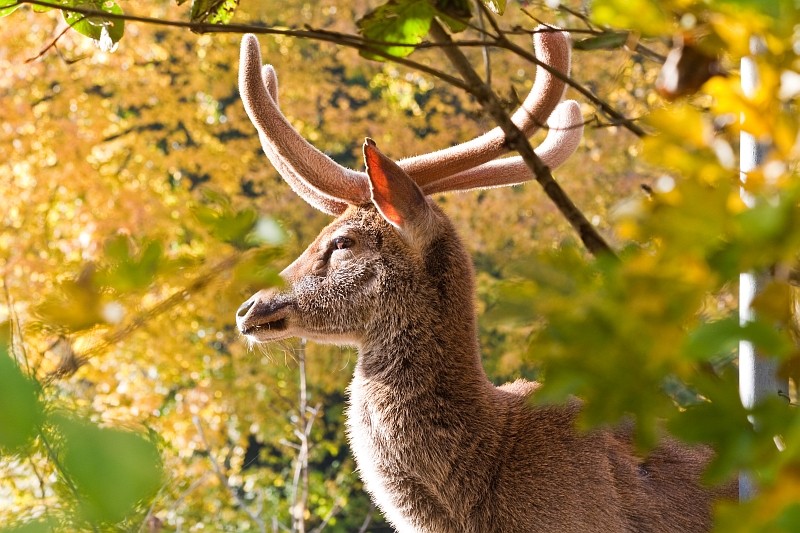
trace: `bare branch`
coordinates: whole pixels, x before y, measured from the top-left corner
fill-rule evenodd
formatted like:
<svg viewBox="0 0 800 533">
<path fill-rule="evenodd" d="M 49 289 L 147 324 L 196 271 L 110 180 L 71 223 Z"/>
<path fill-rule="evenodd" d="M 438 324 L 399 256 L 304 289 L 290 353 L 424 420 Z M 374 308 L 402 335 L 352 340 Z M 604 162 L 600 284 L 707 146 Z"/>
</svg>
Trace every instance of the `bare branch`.
<svg viewBox="0 0 800 533">
<path fill-rule="evenodd" d="M 59 367 L 56 371 L 50 373 L 45 380 L 46 383 L 69 376 L 87 363 L 90 358 L 122 340 L 156 317 L 171 309 L 207 286 L 220 275 L 234 267 L 242 259 L 242 254 L 236 253 L 224 259 L 196 278 L 188 285 L 160 302 L 140 313 L 123 327 L 115 330 L 106 335 L 93 346 L 79 354 L 73 354 L 73 364 Z"/>
<path fill-rule="evenodd" d="M 35 56 L 25 60 L 26 64 L 32 62 L 40 58 L 45 54 L 52 48 L 57 46 L 58 41 L 71 29 L 72 29 L 72 25 L 69 25 L 63 29 L 54 39 Z M 81 21 L 87 17 L 83 17 L 76 22 L 76 23 Z"/>
</svg>

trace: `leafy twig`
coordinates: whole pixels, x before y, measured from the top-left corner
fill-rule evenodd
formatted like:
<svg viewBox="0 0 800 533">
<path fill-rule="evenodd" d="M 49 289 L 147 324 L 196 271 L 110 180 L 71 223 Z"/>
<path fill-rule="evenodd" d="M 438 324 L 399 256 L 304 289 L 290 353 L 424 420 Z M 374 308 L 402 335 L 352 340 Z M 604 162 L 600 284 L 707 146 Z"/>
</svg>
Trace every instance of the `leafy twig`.
<svg viewBox="0 0 800 533">
<path fill-rule="evenodd" d="M 151 320 L 183 302 L 189 297 L 207 286 L 217 277 L 235 266 L 241 258 L 241 254 L 235 253 L 221 261 L 193 280 L 190 284 L 139 314 L 125 326 L 106 335 L 96 344 L 83 352 L 75 355 L 75 364 L 66 371 L 62 372 L 57 371 L 48 375 L 48 381 L 64 377 L 86 363 L 88 359 L 124 339 Z"/>
</svg>

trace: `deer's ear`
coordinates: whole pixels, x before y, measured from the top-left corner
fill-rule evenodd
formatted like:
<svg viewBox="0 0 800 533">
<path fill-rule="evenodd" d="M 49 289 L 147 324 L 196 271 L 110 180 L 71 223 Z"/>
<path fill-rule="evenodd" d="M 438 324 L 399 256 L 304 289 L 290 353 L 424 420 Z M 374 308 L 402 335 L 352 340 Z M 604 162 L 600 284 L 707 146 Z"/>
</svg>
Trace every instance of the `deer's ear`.
<svg viewBox="0 0 800 533">
<path fill-rule="evenodd" d="M 365 162 L 369 179 L 372 201 L 384 218 L 394 226 L 402 230 L 408 230 L 415 226 L 426 223 L 430 208 L 424 194 L 414 181 L 392 160 L 383 154 L 372 139 L 367 138 L 364 144 L 363 150 Z"/>
</svg>

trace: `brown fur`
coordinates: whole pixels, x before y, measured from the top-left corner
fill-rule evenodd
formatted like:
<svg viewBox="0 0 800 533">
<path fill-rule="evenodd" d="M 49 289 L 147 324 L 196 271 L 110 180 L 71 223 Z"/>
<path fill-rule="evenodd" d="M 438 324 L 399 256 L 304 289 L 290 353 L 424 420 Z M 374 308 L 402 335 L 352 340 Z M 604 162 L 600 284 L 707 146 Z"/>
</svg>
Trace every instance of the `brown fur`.
<svg viewBox="0 0 800 533">
<path fill-rule="evenodd" d="M 243 305 L 237 317 L 240 330 L 256 342 L 296 336 L 359 347 L 359 357 L 349 390 L 348 435 L 365 486 L 391 523 L 400 531 L 439 532 L 699 532 L 710 530 L 712 499 L 721 495 L 736 497 L 733 484 L 715 494 L 697 481 L 711 454 L 704 448 L 689 448 L 667 438 L 645 459 L 637 458 L 626 428 L 579 434 L 573 427 L 579 404 L 534 408 L 529 400 L 537 385 L 522 381 L 495 388 L 488 380 L 481 365 L 476 332 L 472 262 L 446 216 L 425 199 L 425 227 L 410 222 L 399 229 L 388 223 L 373 205 L 351 207 L 324 230 L 314 242 L 283 274 L 289 285 L 285 291 L 261 291 Z M 349 249 L 335 250 L 336 237 L 351 238 Z"/>
</svg>

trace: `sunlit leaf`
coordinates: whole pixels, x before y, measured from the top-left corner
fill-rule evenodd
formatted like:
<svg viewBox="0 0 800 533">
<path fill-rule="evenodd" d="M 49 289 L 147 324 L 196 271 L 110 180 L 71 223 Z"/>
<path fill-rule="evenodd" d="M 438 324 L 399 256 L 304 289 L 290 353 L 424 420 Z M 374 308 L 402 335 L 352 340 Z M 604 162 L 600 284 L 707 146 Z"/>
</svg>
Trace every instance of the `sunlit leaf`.
<svg viewBox="0 0 800 533">
<path fill-rule="evenodd" d="M 653 0 L 596 0 L 592 5 L 592 18 L 600 24 L 613 26 L 636 30 L 645 35 L 662 35 L 671 33 L 672 25 L 669 14 L 662 9 L 662 4 Z"/>
<path fill-rule="evenodd" d="M 228 24 L 234 16 L 240 0 L 193 0 L 190 15 L 192 22 L 206 22 L 212 24 Z"/>
<path fill-rule="evenodd" d="M 506 0 L 481 0 L 489 9 L 496 14 L 501 15 L 505 12 L 506 6 Z"/>
<path fill-rule="evenodd" d="M 796 10 L 796 4 L 792 7 L 792 0 L 716 0 L 720 5 L 728 4 L 738 8 L 743 8 L 749 10 L 753 10 L 769 16 L 776 18 L 781 15 L 781 11 L 794 7 Z"/>
<path fill-rule="evenodd" d="M 17 0 L 0 0 L 0 17 L 4 17 L 12 13 L 17 9 L 22 6 L 22 3 Z"/>
<path fill-rule="evenodd" d="M 87 266 L 79 276 L 75 279 L 62 282 L 55 290 L 36 306 L 36 311 L 40 318 L 48 324 L 58 326 L 70 331 L 78 331 L 90 328 L 103 321 L 101 295 L 95 282 L 95 270 L 93 266 Z"/>
<path fill-rule="evenodd" d="M 405 57 L 414 51 L 414 45 L 419 44 L 428 33 L 432 19 L 436 12 L 434 8 L 428 0 L 391 0 L 367 14 L 357 22 L 360 33 L 366 38 L 371 40 L 399 44 L 395 45 L 372 44 L 371 46 L 387 54 L 398 57 Z M 362 50 L 362 55 L 371 59 L 382 59 L 378 55 Z M 398 46 L 404 44 L 412 46 Z"/>
<path fill-rule="evenodd" d="M 108 39 L 112 45 L 120 41 L 124 33 L 124 20 L 116 18 L 108 18 L 101 15 L 93 15 L 89 16 L 79 13 L 62 10 L 65 21 L 77 32 L 103 44 Z M 74 5 L 82 7 L 119 15 L 124 14 L 121 8 L 116 2 L 110 1 L 78 1 Z"/>
</svg>

